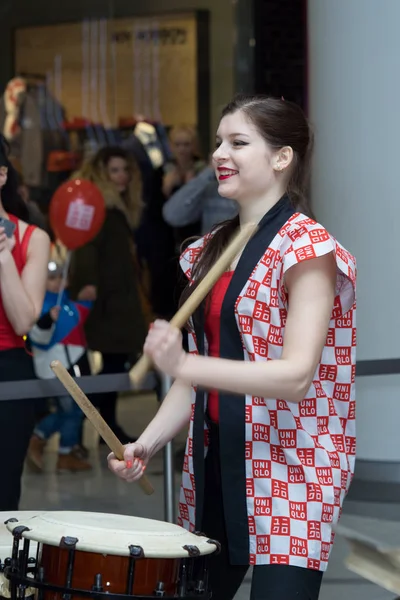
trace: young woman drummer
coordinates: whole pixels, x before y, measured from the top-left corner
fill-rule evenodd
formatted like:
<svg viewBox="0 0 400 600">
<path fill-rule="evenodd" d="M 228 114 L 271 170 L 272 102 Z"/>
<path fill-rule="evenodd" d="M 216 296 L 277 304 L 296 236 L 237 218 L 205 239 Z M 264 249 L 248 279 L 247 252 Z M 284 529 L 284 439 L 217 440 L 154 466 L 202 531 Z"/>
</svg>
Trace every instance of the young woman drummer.
<svg viewBox="0 0 400 600">
<path fill-rule="evenodd" d="M 181 333 L 162 320 L 155 322 L 148 335 L 144 350 L 160 370 L 176 379 L 158 413 L 136 443 L 127 446 L 124 459 L 134 461 L 131 469 L 110 454 L 109 468 L 125 481 L 137 481 L 151 457 L 190 422 L 181 492 L 179 524 L 201 531 L 222 543 L 222 553 L 211 561 L 210 585 L 217 600 L 233 599 L 250 565 L 254 565 L 251 600 L 317 600 L 333 541 L 332 527 L 337 521 L 353 475 L 355 452 L 355 259 L 319 224 L 309 217 L 305 193 L 313 138 L 305 116 L 297 106 L 284 100 L 256 97 L 237 97 L 225 108 L 218 130 L 214 162 L 221 196 L 237 200 L 240 207 L 239 216 L 190 246 L 181 259 L 181 266 L 189 280 L 187 296 L 207 272 L 237 229 L 249 222 L 257 222 L 260 227 L 230 271 L 224 274 L 192 321 L 190 353 L 183 350 Z"/>
</svg>

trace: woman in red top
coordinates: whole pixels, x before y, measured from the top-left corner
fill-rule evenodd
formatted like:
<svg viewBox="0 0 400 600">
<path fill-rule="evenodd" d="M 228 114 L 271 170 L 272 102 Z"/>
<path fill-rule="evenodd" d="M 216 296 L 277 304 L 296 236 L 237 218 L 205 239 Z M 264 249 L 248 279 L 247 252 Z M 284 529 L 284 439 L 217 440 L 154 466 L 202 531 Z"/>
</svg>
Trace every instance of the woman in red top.
<svg viewBox="0 0 400 600">
<path fill-rule="evenodd" d="M 0 218 L 6 220 L 2 228 L 0 221 L 0 382 L 35 379 L 31 358 L 25 350 L 24 337 L 35 323 L 40 314 L 45 291 L 50 244 L 49 236 L 40 229 L 27 224 L 27 209 L 17 193 L 15 172 L 6 154 L 6 145 L 2 137 L 0 143 Z M 25 456 L 34 425 L 34 402 L 30 400 L 8 401 L 0 397 L 0 453 L 5 459 L 2 464 L 2 484 L 0 490 L 0 511 L 17 510 L 20 496 L 20 484 Z"/>
</svg>

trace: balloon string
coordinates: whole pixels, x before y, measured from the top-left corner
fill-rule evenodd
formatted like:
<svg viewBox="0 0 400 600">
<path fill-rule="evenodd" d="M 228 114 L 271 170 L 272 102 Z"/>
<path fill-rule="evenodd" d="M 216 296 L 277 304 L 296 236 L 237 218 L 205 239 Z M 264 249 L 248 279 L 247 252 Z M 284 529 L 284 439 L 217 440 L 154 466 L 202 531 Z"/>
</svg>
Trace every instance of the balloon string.
<svg viewBox="0 0 400 600">
<path fill-rule="evenodd" d="M 56 305 L 57 307 L 61 306 L 61 301 L 66 285 L 71 258 L 72 253 L 69 249 L 66 255 L 66 256 L 62 274 L 62 278 L 59 291 Z"/>
</svg>

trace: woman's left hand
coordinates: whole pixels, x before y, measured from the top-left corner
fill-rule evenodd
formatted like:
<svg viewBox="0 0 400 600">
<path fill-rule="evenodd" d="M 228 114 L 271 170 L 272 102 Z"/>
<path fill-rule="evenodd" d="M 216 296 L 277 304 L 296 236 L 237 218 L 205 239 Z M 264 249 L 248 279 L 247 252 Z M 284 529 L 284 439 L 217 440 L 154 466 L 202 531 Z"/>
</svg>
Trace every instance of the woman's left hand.
<svg viewBox="0 0 400 600">
<path fill-rule="evenodd" d="M 177 377 L 186 360 L 187 354 L 184 350 L 182 344 L 182 335 L 179 329 L 172 326 L 167 322 L 162 320 L 156 320 L 151 326 L 144 345 L 144 353 L 150 357 L 157 368 L 167 374 L 173 377 Z"/>
</svg>

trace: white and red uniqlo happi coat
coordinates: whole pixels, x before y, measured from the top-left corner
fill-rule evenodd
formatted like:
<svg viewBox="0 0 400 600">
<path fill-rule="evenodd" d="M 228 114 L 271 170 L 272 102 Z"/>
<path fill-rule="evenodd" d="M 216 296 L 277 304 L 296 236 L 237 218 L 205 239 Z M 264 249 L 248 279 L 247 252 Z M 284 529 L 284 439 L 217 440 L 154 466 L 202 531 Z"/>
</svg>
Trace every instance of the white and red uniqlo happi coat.
<svg viewBox="0 0 400 600">
<path fill-rule="evenodd" d="M 297 404 L 285 400 L 220 393 L 220 451 L 224 507 L 230 559 L 233 564 L 284 564 L 320 570 L 326 570 L 333 539 L 332 526 L 338 521 L 343 501 L 352 479 L 355 459 L 355 285 L 356 271 L 355 260 L 321 225 L 292 209 L 286 196 L 262 219 L 258 232 L 245 248 L 225 297 L 221 313 L 221 357 L 255 362 L 281 358 L 288 306 L 288 299 L 284 283 L 284 273 L 298 263 L 333 252 L 337 266 L 336 297 L 326 343 L 311 386 L 304 400 Z M 181 488 L 179 524 L 194 531 L 201 528 L 204 482 L 204 457 L 207 451 L 207 424 L 204 416 L 207 396 L 203 390 L 193 393 L 193 407 Z M 207 240 L 207 236 L 189 247 L 181 257 L 181 266 L 190 280 L 193 263 Z M 199 316 L 190 343 L 190 351 L 207 354 L 207 345 Z"/>
</svg>

